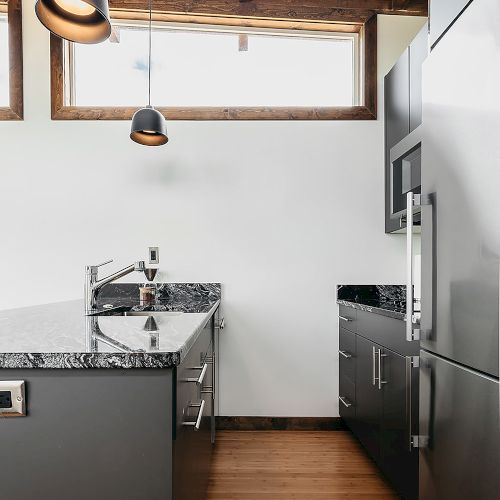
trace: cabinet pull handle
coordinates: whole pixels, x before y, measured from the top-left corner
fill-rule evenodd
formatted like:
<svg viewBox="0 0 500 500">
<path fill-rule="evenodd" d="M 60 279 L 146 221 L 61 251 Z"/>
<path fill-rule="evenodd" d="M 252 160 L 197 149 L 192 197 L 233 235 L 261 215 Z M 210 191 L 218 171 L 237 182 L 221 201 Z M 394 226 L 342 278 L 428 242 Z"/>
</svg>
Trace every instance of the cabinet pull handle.
<svg viewBox="0 0 500 500">
<path fill-rule="evenodd" d="M 372 385 L 375 386 L 376 384 L 377 377 L 376 376 L 376 363 L 375 358 L 376 360 L 376 355 L 375 346 L 372 346 Z"/>
<path fill-rule="evenodd" d="M 203 415 L 205 404 L 205 400 L 201 400 L 201 403 L 197 404 L 189 404 L 188 407 L 195 408 L 199 408 L 197 418 L 195 422 L 183 422 L 182 426 L 190 426 L 194 427 L 194 430 L 197 431 L 200 429 L 201 421 Z"/>
<path fill-rule="evenodd" d="M 347 322 L 351 322 L 353 321 L 352 318 L 346 317 L 341 315 L 337 316 L 342 320 Z"/>
<path fill-rule="evenodd" d="M 342 356 L 347 359 L 352 358 L 352 355 L 349 353 L 345 351 L 341 350 L 339 350 L 338 353 Z"/>
<path fill-rule="evenodd" d="M 353 404 L 346 400 L 347 399 L 339 395 L 339 398 L 338 398 L 343 405 L 348 408 L 352 406 L 352 405 Z"/>
<path fill-rule="evenodd" d="M 200 386 L 202 384 L 205 377 L 207 371 L 208 365 L 209 364 L 205 363 L 200 367 L 192 367 L 191 369 L 201 370 L 201 372 L 198 378 L 188 378 L 184 380 L 187 382 L 191 382 L 196 383 Z"/>
<path fill-rule="evenodd" d="M 378 389 L 380 390 L 382 389 L 382 385 L 387 383 L 387 381 L 382 380 L 382 357 L 386 357 L 388 355 L 382 353 L 381 349 L 378 349 L 378 370 L 379 374 L 378 379 Z"/>
</svg>

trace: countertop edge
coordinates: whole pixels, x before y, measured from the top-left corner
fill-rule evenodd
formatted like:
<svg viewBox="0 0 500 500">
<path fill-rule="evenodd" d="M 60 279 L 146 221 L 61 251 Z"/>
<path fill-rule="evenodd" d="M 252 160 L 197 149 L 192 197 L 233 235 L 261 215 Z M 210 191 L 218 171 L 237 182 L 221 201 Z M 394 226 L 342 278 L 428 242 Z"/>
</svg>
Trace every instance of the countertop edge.
<svg viewBox="0 0 500 500">
<path fill-rule="evenodd" d="M 187 354 L 192 346 L 197 340 L 199 336 L 207 324 L 220 306 L 221 300 L 219 299 L 206 314 L 204 319 L 178 352 L 179 354 L 179 362 L 176 364 L 178 365 L 184 360 Z M 187 344 L 191 344 L 188 347 Z"/>
<path fill-rule="evenodd" d="M 406 314 L 401 312 L 375 307 L 357 303 L 351 302 L 344 300 L 337 299 L 337 304 L 368 312 L 388 317 L 399 320 L 404 321 L 406 320 Z"/>
<path fill-rule="evenodd" d="M 0 352 L 0 370 L 22 369 L 139 369 L 172 368 L 180 364 L 196 341 L 208 322 L 213 316 L 221 304 L 221 299 L 218 299 L 206 314 L 204 318 L 179 350 L 168 352 L 149 353 L 139 352 L 115 353 L 96 353 L 74 352 L 55 353 L 45 352 L 36 353 L 32 352 Z"/>
</svg>

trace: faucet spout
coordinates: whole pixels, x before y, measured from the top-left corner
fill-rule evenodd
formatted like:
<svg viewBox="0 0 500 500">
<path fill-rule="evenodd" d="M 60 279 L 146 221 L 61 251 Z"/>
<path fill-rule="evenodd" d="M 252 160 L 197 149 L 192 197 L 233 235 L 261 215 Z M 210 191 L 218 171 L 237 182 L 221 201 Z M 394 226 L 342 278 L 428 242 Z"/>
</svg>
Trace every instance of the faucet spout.
<svg viewBox="0 0 500 500">
<path fill-rule="evenodd" d="M 144 261 L 138 261 L 133 264 L 122 269 L 104 278 L 98 279 L 98 269 L 101 265 L 95 266 L 86 266 L 85 293 L 85 304 L 86 314 L 89 314 L 95 311 L 97 303 L 97 297 L 100 290 L 105 285 L 110 283 L 135 271 L 140 272 L 145 272 L 145 265 Z M 111 262 L 110 260 L 104 264 Z"/>
</svg>

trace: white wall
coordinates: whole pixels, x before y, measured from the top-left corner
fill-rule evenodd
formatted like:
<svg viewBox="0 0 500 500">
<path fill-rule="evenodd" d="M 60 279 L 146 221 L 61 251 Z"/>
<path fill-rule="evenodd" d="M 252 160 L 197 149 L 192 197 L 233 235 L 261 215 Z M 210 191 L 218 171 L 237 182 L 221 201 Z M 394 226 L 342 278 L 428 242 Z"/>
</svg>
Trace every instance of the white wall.
<svg viewBox="0 0 500 500">
<path fill-rule="evenodd" d="M 24 0 L 25 122 L 0 123 L 0 196 L 2 281 L 0 309 L 82 297 L 83 265 L 115 257 L 119 266 L 146 257 L 146 246 L 159 244 L 164 281 L 221 281 L 224 285 L 224 310 L 227 326 L 221 338 L 221 413 L 228 415 L 337 416 L 337 311 L 334 286 L 339 283 L 395 283 L 404 281 L 404 238 L 384 235 L 383 152 L 383 122 L 173 122 L 169 124 L 170 144 L 161 148 L 144 148 L 128 140 L 129 122 L 67 122 L 50 120 L 49 85 L 49 35 L 33 15 L 32 0 Z M 422 24 L 422 19 L 379 16 L 379 74 L 384 75 Z"/>
</svg>

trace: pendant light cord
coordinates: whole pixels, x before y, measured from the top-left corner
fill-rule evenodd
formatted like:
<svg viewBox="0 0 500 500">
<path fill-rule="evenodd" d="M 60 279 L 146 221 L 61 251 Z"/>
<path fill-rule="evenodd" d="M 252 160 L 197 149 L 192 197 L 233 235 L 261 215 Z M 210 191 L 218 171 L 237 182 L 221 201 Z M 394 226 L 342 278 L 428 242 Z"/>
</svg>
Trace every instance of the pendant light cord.
<svg viewBox="0 0 500 500">
<path fill-rule="evenodd" d="M 148 74 L 148 105 L 151 106 L 151 63 L 152 41 L 152 0 L 149 0 L 149 51 Z"/>
</svg>

